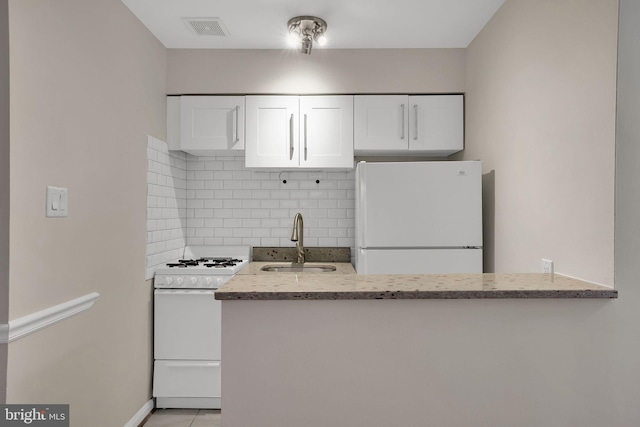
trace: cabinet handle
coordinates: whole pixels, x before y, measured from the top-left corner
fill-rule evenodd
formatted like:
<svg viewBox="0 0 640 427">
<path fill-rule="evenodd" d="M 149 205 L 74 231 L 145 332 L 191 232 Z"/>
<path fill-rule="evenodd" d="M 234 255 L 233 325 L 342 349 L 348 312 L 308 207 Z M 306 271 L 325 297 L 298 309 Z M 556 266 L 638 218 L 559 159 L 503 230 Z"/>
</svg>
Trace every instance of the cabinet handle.
<svg viewBox="0 0 640 427">
<path fill-rule="evenodd" d="M 404 126 L 405 118 L 405 104 L 401 104 L 401 112 L 402 110 L 401 119 L 401 140 L 404 140 L 405 138 L 405 130 Z"/>
<path fill-rule="evenodd" d="M 418 131 L 419 127 L 418 122 L 418 105 L 416 104 L 414 104 L 415 120 L 415 127 L 414 140 L 418 140 Z"/>
<path fill-rule="evenodd" d="M 293 157 L 294 147 L 293 137 L 294 129 L 293 118 L 294 120 L 294 114 L 291 114 L 290 119 L 290 161 Z"/>
<path fill-rule="evenodd" d="M 306 162 L 307 158 L 307 114 L 304 114 L 304 159 Z"/>
<path fill-rule="evenodd" d="M 239 107 L 240 106 L 236 105 L 235 110 L 235 116 L 236 120 L 235 125 L 235 131 L 234 142 L 238 142 L 239 140 L 239 134 L 238 130 L 239 124 Z"/>
</svg>

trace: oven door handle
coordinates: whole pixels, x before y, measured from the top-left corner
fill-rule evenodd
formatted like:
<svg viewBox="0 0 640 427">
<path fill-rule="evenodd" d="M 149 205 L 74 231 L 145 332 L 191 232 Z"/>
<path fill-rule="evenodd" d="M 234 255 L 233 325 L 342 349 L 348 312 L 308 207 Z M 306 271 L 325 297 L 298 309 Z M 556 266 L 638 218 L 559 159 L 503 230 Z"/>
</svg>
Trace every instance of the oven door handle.
<svg viewBox="0 0 640 427">
<path fill-rule="evenodd" d="M 196 362 L 192 361 L 184 362 L 178 362 L 168 361 L 163 364 L 169 368 L 189 368 L 212 367 L 220 367 L 220 361 L 206 361 Z"/>
</svg>

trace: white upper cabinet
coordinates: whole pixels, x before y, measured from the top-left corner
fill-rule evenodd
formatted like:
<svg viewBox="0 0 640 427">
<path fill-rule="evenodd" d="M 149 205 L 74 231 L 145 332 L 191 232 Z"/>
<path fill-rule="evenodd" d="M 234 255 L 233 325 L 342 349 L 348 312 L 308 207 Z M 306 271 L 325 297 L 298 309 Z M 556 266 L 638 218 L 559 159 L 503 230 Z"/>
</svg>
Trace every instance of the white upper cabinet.
<svg viewBox="0 0 640 427">
<path fill-rule="evenodd" d="M 279 168 L 353 168 L 354 163 L 353 152 L 353 96 L 246 96 L 246 137 L 245 166 L 250 167 Z"/>
<path fill-rule="evenodd" d="M 355 133 L 354 146 L 356 153 L 363 150 L 370 151 L 404 151 L 408 150 L 408 95 L 356 95 L 354 99 L 355 109 L 354 123 Z"/>
<path fill-rule="evenodd" d="M 299 101 L 297 96 L 246 96 L 246 135 L 245 166 L 250 167 L 299 167 Z"/>
<path fill-rule="evenodd" d="M 225 152 L 240 151 L 244 150 L 244 96 L 182 96 L 180 97 L 168 97 L 168 141 L 170 149 L 178 149 L 194 155 L 202 156 Z M 176 103 L 179 102 L 179 111 Z M 179 141 L 174 141 L 177 136 Z"/>
<path fill-rule="evenodd" d="M 416 155 L 447 156 L 463 149 L 464 137 L 464 106 L 463 95 L 356 95 L 355 100 L 354 148 L 356 154 L 383 155 Z"/>
</svg>

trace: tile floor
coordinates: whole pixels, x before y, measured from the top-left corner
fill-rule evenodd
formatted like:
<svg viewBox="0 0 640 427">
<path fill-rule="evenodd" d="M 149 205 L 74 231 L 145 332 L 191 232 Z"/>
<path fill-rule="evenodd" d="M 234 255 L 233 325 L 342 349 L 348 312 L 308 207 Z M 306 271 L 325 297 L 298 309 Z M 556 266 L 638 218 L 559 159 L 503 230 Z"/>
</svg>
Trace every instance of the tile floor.
<svg viewBox="0 0 640 427">
<path fill-rule="evenodd" d="M 221 427 L 221 414 L 220 410 L 206 409 L 157 409 L 143 425 L 145 427 Z"/>
</svg>

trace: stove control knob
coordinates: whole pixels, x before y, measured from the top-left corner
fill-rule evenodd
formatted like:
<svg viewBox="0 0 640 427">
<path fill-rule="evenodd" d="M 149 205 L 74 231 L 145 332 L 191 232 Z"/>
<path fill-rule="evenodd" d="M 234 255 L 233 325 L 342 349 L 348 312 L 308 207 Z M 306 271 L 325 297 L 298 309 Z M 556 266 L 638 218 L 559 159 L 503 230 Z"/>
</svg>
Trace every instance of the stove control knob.
<svg viewBox="0 0 640 427">
<path fill-rule="evenodd" d="M 177 285 L 180 286 L 183 284 L 184 280 L 182 277 L 178 277 L 176 280 Z"/>
<path fill-rule="evenodd" d="M 171 285 L 173 282 L 173 278 L 171 277 L 167 277 L 165 278 L 165 282 L 167 285 Z"/>
<path fill-rule="evenodd" d="M 192 285 L 196 285 L 198 281 L 197 277 L 193 276 L 190 279 Z"/>
<path fill-rule="evenodd" d="M 214 280 L 210 277 L 206 277 L 205 280 L 205 281 L 207 285 L 211 285 L 213 281 Z"/>
</svg>

